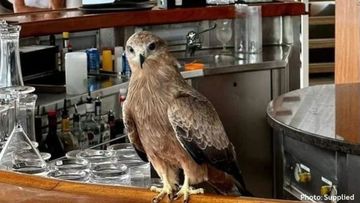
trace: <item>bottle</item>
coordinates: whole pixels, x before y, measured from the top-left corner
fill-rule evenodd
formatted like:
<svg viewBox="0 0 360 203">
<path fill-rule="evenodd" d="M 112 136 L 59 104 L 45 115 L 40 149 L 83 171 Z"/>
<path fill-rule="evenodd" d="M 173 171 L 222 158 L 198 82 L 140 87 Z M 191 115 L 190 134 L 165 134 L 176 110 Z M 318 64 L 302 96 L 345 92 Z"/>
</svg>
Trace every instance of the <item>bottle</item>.
<svg viewBox="0 0 360 203">
<path fill-rule="evenodd" d="M 19 38 L 21 26 L 17 25 L 9 25 L 5 28 L 1 28 L 0 33 L 0 87 L 19 86 L 23 86 L 24 84 L 21 70 L 22 72 L 20 61 L 19 42 Z"/>
<path fill-rule="evenodd" d="M 89 74 L 93 74 L 98 75 L 100 72 L 100 55 L 97 49 L 98 48 L 91 48 L 86 50 L 87 58 L 87 64 L 88 72 Z"/>
<path fill-rule="evenodd" d="M 124 52 L 122 56 L 122 60 L 123 70 L 122 68 L 123 73 L 122 74 L 124 78 L 129 80 L 131 76 L 131 71 L 130 66 L 127 60 L 126 54 Z"/>
<path fill-rule="evenodd" d="M 62 42 L 61 59 L 61 71 L 65 71 L 65 57 L 66 53 L 70 52 L 69 51 L 70 40 L 69 39 L 69 32 L 63 32 L 62 35 Z"/>
<path fill-rule="evenodd" d="M 56 38 L 54 34 L 51 34 L 49 37 L 49 44 L 52 46 L 56 47 L 56 59 L 57 71 L 59 71 L 60 73 L 62 66 L 61 62 L 62 62 L 61 56 L 61 52 L 59 51 L 59 47 L 60 46 L 56 45 Z"/>
<path fill-rule="evenodd" d="M 123 56 L 124 50 L 122 46 L 119 46 L 114 48 L 114 72 L 118 73 L 118 77 L 121 77 L 122 76 L 123 68 Z"/>
<path fill-rule="evenodd" d="M 63 146 L 58 136 L 57 131 L 57 116 L 56 111 L 49 111 L 48 114 L 48 133 L 45 142 L 46 151 L 50 153 L 52 157 L 52 159 L 55 159 L 64 156 L 65 154 Z"/>
<path fill-rule="evenodd" d="M 90 147 L 95 145 L 100 144 L 100 127 L 96 121 L 95 122 L 94 117 L 95 109 L 93 101 L 92 103 L 92 99 L 89 95 L 87 98 L 86 107 L 86 117 L 82 124 L 84 133 L 87 135 L 89 141 L 89 145 Z"/>
<path fill-rule="evenodd" d="M 110 127 L 108 123 L 104 121 L 104 120 L 101 115 L 101 107 L 102 103 L 98 96 L 95 101 L 95 119 L 100 127 L 101 138 L 100 143 L 107 143 L 102 145 L 102 148 L 105 149 L 110 145 L 109 140 L 110 142 Z"/>
<path fill-rule="evenodd" d="M 116 138 L 123 135 L 125 126 L 124 125 L 123 121 L 120 117 L 120 119 L 115 119 L 114 111 L 110 110 L 108 112 L 108 122 L 110 129 L 110 140 L 113 140 L 111 143 L 112 144 L 121 143 L 125 142 L 125 139 L 118 139 L 114 140 Z"/>
<path fill-rule="evenodd" d="M 112 110 L 109 110 L 107 114 L 108 126 L 109 124 L 110 132 L 110 138 L 112 141 L 115 137 L 116 139 L 115 126 L 115 116 Z M 115 143 L 110 143 L 113 144 Z"/>
<path fill-rule="evenodd" d="M 112 51 L 108 49 L 106 49 L 102 51 L 102 71 L 111 72 L 115 71 L 113 69 L 113 68 Z"/>
<path fill-rule="evenodd" d="M 119 114 L 120 116 L 118 117 L 122 117 L 122 112 L 124 103 L 126 99 L 127 89 L 125 88 L 120 88 L 119 93 L 119 98 L 120 108 L 121 106 L 120 110 L 120 114 Z"/>
<path fill-rule="evenodd" d="M 61 125 L 62 123 L 61 139 L 64 147 L 64 151 L 67 152 L 78 148 L 78 143 L 76 139 L 74 137 L 70 130 L 70 123 L 69 116 L 67 108 L 67 101 L 68 100 L 64 99 L 64 107 L 62 113 L 62 120 Z"/>
<path fill-rule="evenodd" d="M 73 115 L 73 126 L 72 133 L 77 140 L 78 140 L 79 148 L 82 149 L 87 149 L 89 146 L 89 141 L 87 136 L 88 135 L 83 132 L 80 120 L 80 115 L 78 112 L 76 104 L 75 107 L 75 112 Z"/>
</svg>

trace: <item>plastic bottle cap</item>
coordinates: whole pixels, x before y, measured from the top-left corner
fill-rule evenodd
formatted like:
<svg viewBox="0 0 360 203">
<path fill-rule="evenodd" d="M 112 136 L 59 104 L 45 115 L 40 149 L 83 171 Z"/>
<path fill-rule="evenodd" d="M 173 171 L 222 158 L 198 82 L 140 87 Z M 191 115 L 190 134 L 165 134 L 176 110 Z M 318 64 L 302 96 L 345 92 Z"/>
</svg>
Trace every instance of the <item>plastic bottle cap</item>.
<svg viewBox="0 0 360 203">
<path fill-rule="evenodd" d="M 48 116 L 57 116 L 57 112 L 52 110 L 49 110 L 48 112 Z"/>
<path fill-rule="evenodd" d="M 127 93 L 127 89 L 125 88 L 120 88 L 119 93 L 120 91 L 120 95 L 125 95 Z"/>
<path fill-rule="evenodd" d="M 63 32 L 62 35 L 63 38 L 69 38 L 69 32 Z"/>
</svg>

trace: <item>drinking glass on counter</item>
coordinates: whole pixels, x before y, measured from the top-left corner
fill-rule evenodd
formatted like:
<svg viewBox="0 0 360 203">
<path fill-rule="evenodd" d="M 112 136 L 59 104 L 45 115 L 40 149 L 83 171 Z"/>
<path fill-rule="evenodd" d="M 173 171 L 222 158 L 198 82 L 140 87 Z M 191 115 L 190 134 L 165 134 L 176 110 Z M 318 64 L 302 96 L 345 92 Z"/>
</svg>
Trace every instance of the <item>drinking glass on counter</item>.
<svg viewBox="0 0 360 203">
<path fill-rule="evenodd" d="M 142 161 L 138 155 L 137 154 L 132 144 L 128 143 L 119 143 L 121 144 L 116 144 L 108 146 L 108 150 L 113 151 L 115 152 L 115 156 L 118 158 L 118 162 L 124 164 L 129 168 L 130 184 L 131 186 L 144 187 L 148 187 L 150 184 L 151 179 L 150 172 L 150 163 Z"/>
<path fill-rule="evenodd" d="M 85 149 L 87 150 L 83 150 L 78 153 L 77 153 L 76 157 L 84 159 L 88 161 L 90 165 L 90 167 L 92 167 L 99 164 L 108 163 L 113 163 L 117 161 L 116 157 L 112 156 L 115 154 L 113 152 L 105 150 Z"/>
<path fill-rule="evenodd" d="M 102 183 L 116 185 L 129 185 L 130 183 L 130 179 L 128 167 L 125 164 L 117 162 L 112 162 L 114 163 L 105 163 L 94 165 L 91 168 L 91 177 L 90 181 L 94 183 Z"/>
<path fill-rule="evenodd" d="M 43 156 L 39 152 L 32 141 L 29 138 L 25 130 L 21 121 L 25 117 L 26 121 L 26 115 L 22 115 L 20 109 L 20 105 L 22 100 L 27 97 L 29 93 L 33 92 L 35 90 L 33 87 L 21 86 L 14 86 L 10 87 L 5 87 L 0 89 L 1 98 L 8 98 L 9 104 L 13 104 L 15 113 L 14 112 L 15 117 L 6 117 L 9 119 L 15 119 L 15 124 L 2 149 L 0 155 L 0 164 L 10 170 L 28 173 L 35 174 L 41 173 L 46 171 L 46 163 Z M 8 112 L 10 109 L 8 107 Z M 26 111 L 26 104 L 25 109 Z"/>
<path fill-rule="evenodd" d="M 88 176 L 79 178 L 78 181 L 85 181 L 95 183 L 118 185 L 124 185 L 142 187 L 149 187 L 151 179 L 150 174 L 150 163 L 144 162 L 139 158 L 131 143 L 121 143 L 108 146 L 107 150 L 97 150 L 93 149 L 79 150 L 74 150 L 67 153 L 65 160 L 86 160 L 88 163 L 87 168 L 82 170 L 88 172 Z M 54 167 L 52 163 L 51 173 L 48 176 L 64 179 L 70 179 L 69 175 L 61 168 Z M 79 170 L 78 171 L 72 170 L 70 174 L 74 177 L 78 177 L 86 174 L 81 174 Z M 63 172 L 53 172 L 61 170 Z M 71 179 L 75 181 L 75 178 Z"/>
<path fill-rule="evenodd" d="M 254 54 L 261 53 L 262 49 L 262 25 L 261 6 L 249 6 L 245 4 L 236 4 L 235 7 L 236 16 L 234 28 L 235 30 L 235 53 L 240 57 L 238 58 L 242 58 L 243 54 Z"/>
<path fill-rule="evenodd" d="M 79 158 L 70 158 L 64 157 L 59 159 L 58 159 L 51 162 L 50 167 L 50 172 L 46 175 L 49 177 L 56 178 L 64 180 L 80 181 L 84 182 L 88 181 L 89 175 L 89 163 L 87 160 Z"/>
<path fill-rule="evenodd" d="M 226 44 L 231 40 L 232 36 L 232 20 L 228 19 L 218 19 L 220 20 L 216 20 L 216 29 L 215 29 L 217 41 L 218 39 L 222 44 L 223 50 L 222 48 L 222 53 L 224 54 L 229 53 L 226 49 Z"/>
</svg>

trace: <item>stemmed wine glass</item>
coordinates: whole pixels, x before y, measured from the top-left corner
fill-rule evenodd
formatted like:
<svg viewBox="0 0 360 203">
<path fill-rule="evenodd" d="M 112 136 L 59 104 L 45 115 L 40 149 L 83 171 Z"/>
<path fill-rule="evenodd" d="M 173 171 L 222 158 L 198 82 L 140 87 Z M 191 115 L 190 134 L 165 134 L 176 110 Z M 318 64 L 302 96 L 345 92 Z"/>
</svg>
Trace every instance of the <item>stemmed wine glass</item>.
<svg viewBox="0 0 360 203">
<path fill-rule="evenodd" d="M 226 44 L 231 40 L 232 36 L 232 21 L 229 19 L 220 19 L 215 21 L 217 26 L 216 29 L 216 39 L 222 43 L 222 53 L 229 53 L 228 49 L 227 51 L 226 48 Z"/>
</svg>

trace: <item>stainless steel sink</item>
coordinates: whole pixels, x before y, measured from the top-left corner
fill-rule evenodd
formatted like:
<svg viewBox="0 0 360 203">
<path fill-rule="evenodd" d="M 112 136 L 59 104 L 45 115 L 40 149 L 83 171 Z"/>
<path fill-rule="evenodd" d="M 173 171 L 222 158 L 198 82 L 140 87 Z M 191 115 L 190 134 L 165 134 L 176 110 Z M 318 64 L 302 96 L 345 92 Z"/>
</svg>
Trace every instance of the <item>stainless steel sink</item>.
<svg viewBox="0 0 360 203">
<path fill-rule="evenodd" d="M 259 71 L 267 69 L 280 68 L 287 67 L 288 59 L 290 55 L 291 51 L 291 46 L 287 45 L 272 45 L 268 46 L 264 46 L 262 52 L 257 54 L 244 54 L 236 56 L 232 54 L 228 55 L 221 54 L 222 49 L 205 49 L 199 50 L 195 52 L 195 56 L 189 57 L 185 57 L 185 51 L 180 51 L 172 52 L 173 56 L 178 59 L 179 63 L 183 66 L 180 69 L 184 78 L 188 79 L 198 77 L 220 74 L 226 74 L 238 72 Z M 199 69 L 191 71 L 185 71 L 184 65 L 193 62 L 204 63 L 204 69 Z"/>
<path fill-rule="evenodd" d="M 222 49 L 203 49 L 195 51 L 195 56 L 187 57 L 184 51 L 180 51 L 172 52 L 172 53 L 178 60 L 183 67 L 186 64 L 195 62 L 198 63 L 202 63 L 208 68 L 216 66 L 227 65 L 233 65 L 235 61 L 235 58 L 231 52 L 228 54 L 224 54 L 222 53 Z"/>
</svg>

